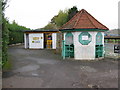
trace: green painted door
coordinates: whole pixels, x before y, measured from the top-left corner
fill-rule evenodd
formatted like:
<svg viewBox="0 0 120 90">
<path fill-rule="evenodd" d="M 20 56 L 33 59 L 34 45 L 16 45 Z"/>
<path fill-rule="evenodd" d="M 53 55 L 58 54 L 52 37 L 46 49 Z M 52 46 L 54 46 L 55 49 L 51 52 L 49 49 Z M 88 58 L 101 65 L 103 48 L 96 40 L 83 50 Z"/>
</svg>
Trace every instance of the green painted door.
<svg viewBox="0 0 120 90">
<path fill-rule="evenodd" d="M 101 32 L 98 32 L 96 36 L 96 47 L 95 45 L 96 49 L 95 54 L 96 58 L 103 57 L 103 44 L 102 43 L 103 37 Z"/>
<path fill-rule="evenodd" d="M 65 37 L 65 41 L 63 41 L 62 46 L 62 56 L 64 60 L 65 58 L 66 57 L 74 57 L 74 50 L 73 39 L 73 35 L 70 31 L 69 33 L 66 33 Z"/>
</svg>

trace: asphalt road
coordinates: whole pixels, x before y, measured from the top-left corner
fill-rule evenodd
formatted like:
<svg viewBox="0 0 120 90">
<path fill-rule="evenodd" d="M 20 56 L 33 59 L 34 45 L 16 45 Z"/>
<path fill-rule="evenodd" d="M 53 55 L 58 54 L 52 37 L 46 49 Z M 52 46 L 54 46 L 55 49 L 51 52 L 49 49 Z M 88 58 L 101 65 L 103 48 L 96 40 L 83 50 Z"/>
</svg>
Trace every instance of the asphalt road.
<svg viewBox="0 0 120 90">
<path fill-rule="evenodd" d="M 62 59 L 60 55 L 57 54 L 56 55 L 54 50 L 25 50 L 23 46 L 16 46 L 12 47 L 9 47 L 9 55 L 13 65 L 12 70 L 8 71 L 3 73 L 3 88 L 90 88 L 94 87 L 103 88 L 117 88 L 118 86 L 118 61 L 112 60 L 114 59 L 109 59 L 105 58 L 104 60 L 94 61 L 76 61 L 72 59 L 68 60 L 70 59 L 62 60 Z"/>
</svg>

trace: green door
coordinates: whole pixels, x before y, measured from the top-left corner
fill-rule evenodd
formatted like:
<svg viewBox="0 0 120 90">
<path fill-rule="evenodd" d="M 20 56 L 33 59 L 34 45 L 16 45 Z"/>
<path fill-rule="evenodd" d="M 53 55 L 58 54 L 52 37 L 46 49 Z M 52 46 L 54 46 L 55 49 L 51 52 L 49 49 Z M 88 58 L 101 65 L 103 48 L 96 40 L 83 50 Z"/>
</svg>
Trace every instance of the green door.
<svg viewBox="0 0 120 90">
<path fill-rule="evenodd" d="M 96 51 L 95 52 L 96 58 L 103 57 L 103 44 L 102 43 L 103 37 L 101 32 L 98 32 L 96 36 L 96 44 L 95 48 L 96 46 Z"/>
<path fill-rule="evenodd" d="M 65 37 L 65 41 L 63 41 L 62 46 L 62 55 L 65 60 L 65 57 L 74 57 L 74 50 L 73 39 L 73 35 L 70 31 L 69 33 L 66 33 Z"/>
</svg>

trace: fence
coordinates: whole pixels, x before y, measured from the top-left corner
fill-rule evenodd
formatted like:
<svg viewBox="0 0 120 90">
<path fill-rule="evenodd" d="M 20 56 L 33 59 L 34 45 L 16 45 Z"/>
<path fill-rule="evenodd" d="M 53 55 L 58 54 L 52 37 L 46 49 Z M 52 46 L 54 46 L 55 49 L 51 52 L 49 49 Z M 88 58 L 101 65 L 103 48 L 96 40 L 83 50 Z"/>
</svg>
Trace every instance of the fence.
<svg viewBox="0 0 120 90">
<path fill-rule="evenodd" d="M 105 39 L 105 43 L 120 43 L 120 39 Z"/>
<path fill-rule="evenodd" d="M 119 45 L 116 43 L 105 43 L 105 57 L 117 59 L 118 58 L 120 58 L 119 54 L 118 53 L 114 53 L 114 45 Z"/>
</svg>

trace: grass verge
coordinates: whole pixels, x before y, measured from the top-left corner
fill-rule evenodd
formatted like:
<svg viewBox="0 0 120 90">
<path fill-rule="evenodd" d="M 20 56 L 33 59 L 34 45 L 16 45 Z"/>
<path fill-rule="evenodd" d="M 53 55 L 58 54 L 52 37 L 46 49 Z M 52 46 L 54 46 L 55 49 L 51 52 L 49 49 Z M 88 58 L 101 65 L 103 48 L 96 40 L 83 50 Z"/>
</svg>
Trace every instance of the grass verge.
<svg viewBox="0 0 120 90">
<path fill-rule="evenodd" d="M 4 71 L 6 71 L 11 70 L 12 66 L 11 60 L 9 58 L 8 61 L 7 61 L 2 69 Z"/>
</svg>

